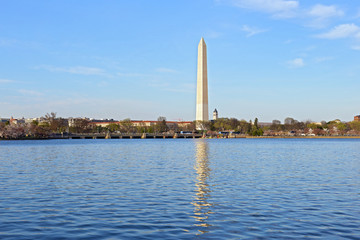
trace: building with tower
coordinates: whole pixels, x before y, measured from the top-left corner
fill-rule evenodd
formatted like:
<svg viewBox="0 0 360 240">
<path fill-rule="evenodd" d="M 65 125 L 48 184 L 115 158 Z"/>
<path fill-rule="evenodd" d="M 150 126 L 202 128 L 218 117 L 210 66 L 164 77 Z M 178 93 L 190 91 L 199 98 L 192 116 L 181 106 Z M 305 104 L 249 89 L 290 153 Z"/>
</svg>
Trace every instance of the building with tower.
<svg viewBox="0 0 360 240">
<path fill-rule="evenodd" d="M 213 120 L 217 120 L 218 118 L 218 112 L 216 108 L 215 109 L 213 112 Z"/>
</svg>

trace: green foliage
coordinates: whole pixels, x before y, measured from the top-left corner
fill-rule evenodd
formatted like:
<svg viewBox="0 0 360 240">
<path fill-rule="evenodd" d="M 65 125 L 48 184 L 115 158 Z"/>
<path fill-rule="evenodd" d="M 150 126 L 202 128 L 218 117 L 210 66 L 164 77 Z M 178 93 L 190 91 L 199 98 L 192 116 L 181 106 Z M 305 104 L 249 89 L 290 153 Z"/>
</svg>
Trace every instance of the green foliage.
<svg viewBox="0 0 360 240">
<path fill-rule="evenodd" d="M 240 120 L 237 127 L 237 131 L 238 131 L 243 134 L 247 133 L 250 128 L 251 130 L 251 125 L 246 121 L 245 120 L 241 120 L 241 122 Z"/>
<path fill-rule="evenodd" d="M 285 129 L 284 125 L 281 124 L 281 121 L 277 120 L 273 120 L 272 123 L 272 124 L 269 128 L 270 130 L 275 131 L 284 131 Z"/>
<path fill-rule="evenodd" d="M 322 125 L 319 125 L 315 123 L 309 123 L 308 125 L 307 123 L 307 128 L 314 129 L 312 130 L 317 129 L 323 129 Z"/>
<path fill-rule="evenodd" d="M 291 132 L 296 135 L 311 133 L 318 135 L 349 135 L 360 134 L 360 121 L 355 121 L 347 123 L 336 120 L 328 122 L 323 121 L 319 124 L 313 123 L 309 120 L 305 122 L 300 122 L 292 118 L 286 118 L 284 125 L 278 120 L 274 120 L 270 126 L 261 126 L 257 118 L 255 118 L 253 124 L 251 120 L 248 122 L 244 120 L 239 120 L 235 118 L 222 118 L 212 121 L 195 121 L 190 124 L 179 125 L 166 122 L 166 117 L 159 117 L 155 125 L 151 126 L 146 126 L 145 122 L 135 127 L 130 119 L 125 119 L 118 123 L 113 122 L 105 127 L 95 125 L 90 123 L 88 119 L 71 119 L 72 126 L 68 127 L 67 120 L 56 117 L 56 113 L 45 114 L 44 120 L 38 121 L 33 121 L 27 124 L 4 123 L 0 123 L 0 138 L 9 139 L 14 139 L 31 137 L 38 138 L 46 138 L 51 134 L 69 131 L 71 133 L 84 133 L 88 132 L 99 133 L 103 133 L 120 131 L 123 133 L 162 133 L 166 132 L 173 133 L 181 131 L 196 131 L 196 126 L 202 126 L 201 132 L 216 136 L 219 132 L 226 132 L 234 131 L 253 136 L 263 136 L 264 132 L 268 135 L 285 135 Z M 310 133 L 308 129 L 313 129 Z M 281 133 L 274 133 L 277 131 Z"/>
<path fill-rule="evenodd" d="M 154 133 L 154 127 L 152 126 L 148 127 L 147 126 L 146 132 L 149 133 Z"/>
<path fill-rule="evenodd" d="M 239 121 L 238 119 L 234 118 L 220 118 L 216 120 L 209 122 L 211 123 L 210 127 L 211 126 L 210 130 L 219 132 L 222 131 L 238 131 L 243 134 L 250 132 L 251 128 L 251 125 L 247 122 L 244 120 Z"/>
<path fill-rule="evenodd" d="M 108 129 L 104 127 L 100 126 L 95 126 L 91 129 L 92 131 L 92 133 L 106 133 Z"/>
<path fill-rule="evenodd" d="M 252 120 L 250 120 L 248 125 L 246 133 L 250 135 L 251 135 L 252 129 L 253 123 L 252 125 Z"/>
<path fill-rule="evenodd" d="M 105 127 L 111 132 L 119 131 L 121 129 L 119 124 L 113 123 L 111 123 Z"/>
<path fill-rule="evenodd" d="M 360 121 L 353 121 L 349 123 L 349 127 L 353 130 L 360 132 Z"/>
<path fill-rule="evenodd" d="M 344 123 L 340 122 L 339 121 L 336 125 L 337 129 L 341 131 L 349 130 L 348 129 L 348 125 Z"/>
<path fill-rule="evenodd" d="M 257 130 L 258 128 L 258 118 L 255 118 L 254 122 L 254 126 Z"/>
<path fill-rule="evenodd" d="M 41 127 L 50 129 L 50 124 L 47 122 L 41 122 L 37 125 L 40 126 L 41 126 Z"/>
<path fill-rule="evenodd" d="M 254 123 L 252 126 L 249 134 L 253 136 L 261 136 L 263 135 L 263 131 L 258 125 L 258 120 L 259 119 L 255 118 Z"/>
<path fill-rule="evenodd" d="M 222 131 L 231 130 L 233 125 L 234 125 L 234 120 L 231 124 L 231 121 L 227 118 L 220 118 L 216 120 L 215 120 L 213 124 L 213 126 L 214 130 L 218 131 Z"/>
<path fill-rule="evenodd" d="M 251 133 L 252 136 L 262 136 L 263 134 L 263 130 L 260 128 L 254 128 Z"/>
</svg>

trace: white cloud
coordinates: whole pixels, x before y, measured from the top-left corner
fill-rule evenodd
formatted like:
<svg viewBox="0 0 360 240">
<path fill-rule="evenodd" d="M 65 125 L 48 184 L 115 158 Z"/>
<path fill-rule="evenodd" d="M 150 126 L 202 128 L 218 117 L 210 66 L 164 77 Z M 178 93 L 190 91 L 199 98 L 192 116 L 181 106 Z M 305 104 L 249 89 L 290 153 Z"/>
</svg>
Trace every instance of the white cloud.
<svg viewBox="0 0 360 240">
<path fill-rule="evenodd" d="M 268 31 L 269 30 L 254 28 L 256 27 L 251 27 L 247 25 L 243 25 L 241 29 L 242 31 L 247 32 L 247 33 L 246 37 L 250 37 L 255 35 L 261 33 Z"/>
<path fill-rule="evenodd" d="M 359 51 L 360 50 L 360 46 L 359 45 L 356 45 L 351 47 L 354 51 L 355 50 Z"/>
<path fill-rule="evenodd" d="M 132 99 L 106 98 L 101 97 L 97 98 L 94 96 L 90 98 L 81 97 L 81 96 L 62 97 L 50 96 L 44 96 L 39 98 L 27 97 L 28 101 L 20 104 L 13 101 L 8 103 L 7 105 L 3 105 L 2 111 L 6 113 L 13 113 L 10 115 L 16 116 L 35 117 L 43 116 L 44 113 L 54 111 L 58 113 L 58 116 L 67 117 L 80 117 L 103 118 L 125 119 L 129 117 L 132 119 L 146 119 L 159 116 L 154 114 L 158 109 L 163 110 L 164 106 L 167 107 L 165 103 L 163 104 L 150 99 L 144 100 L 139 100 L 136 96 Z M 114 111 L 114 109 L 121 109 L 118 111 Z M 94 109 L 98 109 L 95 112 Z"/>
<path fill-rule="evenodd" d="M 315 58 L 315 62 L 318 63 L 329 61 L 333 60 L 335 58 L 333 57 L 317 57 L 319 58 Z"/>
<path fill-rule="evenodd" d="M 296 58 L 287 62 L 289 66 L 290 67 L 295 68 L 299 68 L 304 66 L 305 64 L 303 59 L 301 58 Z"/>
<path fill-rule="evenodd" d="M 0 38 L 0 47 L 12 47 L 29 48 L 35 48 L 39 47 L 39 43 L 28 41 L 21 41 L 16 39 Z"/>
<path fill-rule="evenodd" d="M 152 76 L 148 74 L 138 73 L 119 73 L 121 72 L 117 73 L 118 76 L 123 77 L 147 77 Z"/>
<path fill-rule="evenodd" d="M 330 6 L 319 4 L 313 6 L 313 7 L 306 11 L 306 16 L 310 17 L 310 23 L 306 25 L 310 27 L 318 28 L 322 28 L 326 26 L 330 23 L 330 19 L 336 17 L 340 17 L 344 15 L 344 13 L 341 9 L 334 5 L 328 5 Z"/>
<path fill-rule="evenodd" d="M 19 89 L 18 92 L 25 95 L 35 96 L 39 96 L 44 95 L 40 92 L 31 90 L 23 89 Z"/>
<path fill-rule="evenodd" d="M 279 17 L 291 17 L 293 11 L 296 10 L 299 6 L 299 2 L 295 0 L 232 0 L 231 3 L 235 6 L 242 8 L 250 9 L 265 12 L 271 13 Z"/>
<path fill-rule="evenodd" d="M 15 82 L 15 81 L 7 79 L 0 79 L 0 83 L 11 83 Z"/>
<path fill-rule="evenodd" d="M 156 72 L 163 73 L 176 73 L 179 71 L 173 70 L 175 69 L 165 68 L 159 68 L 155 69 Z"/>
<path fill-rule="evenodd" d="M 310 9 L 308 13 L 309 15 L 318 18 L 324 18 L 339 17 L 344 15 L 344 12 L 333 5 L 328 6 L 320 4 L 317 4 Z"/>
<path fill-rule="evenodd" d="M 0 45 L 1 47 L 5 47 L 12 46 L 18 43 L 18 41 L 13 39 L 5 39 L 1 38 L 0 41 Z"/>
<path fill-rule="evenodd" d="M 84 67 L 78 66 L 80 67 L 73 67 L 62 69 L 59 70 L 75 74 L 88 75 L 102 75 L 104 74 L 104 70 L 97 68 Z"/>
<path fill-rule="evenodd" d="M 345 15 L 345 11 L 338 6 L 334 5 L 315 4 L 308 8 L 302 7 L 300 5 L 300 0 L 215 0 L 216 2 L 221 3 L 226 3 L 236 7 L 262 12 L 269 13 L 274 17 L 283 18 L 296 18 L 302 22 L 301 24 L 308 27 L 315 28 L 323 28 L 327 26 L 330 22 L 332 18 L 341 17 Z"/>
<path fill-rule="evenodd" d="M 36 69 L 43 69 L 54 72 L 64 72 L 73 74 L 86 75 L 99 75 L 103 76 L 107 75 L 104 70 L 99 68 L 85 67 L 81 66 L 71 67 L 57 67 L 44 65 L 42 66 L 36 67 Z"/>
<path fill-rule="evenodd" d="M 354 24 L 342 24 L 335 27 L 329 31 L 325 33 L 317 35 L 318 38 L 333 39 L 345 38 L 350 37 L 359 37 L 360 33 L 360 27 Z"/>
</svg>

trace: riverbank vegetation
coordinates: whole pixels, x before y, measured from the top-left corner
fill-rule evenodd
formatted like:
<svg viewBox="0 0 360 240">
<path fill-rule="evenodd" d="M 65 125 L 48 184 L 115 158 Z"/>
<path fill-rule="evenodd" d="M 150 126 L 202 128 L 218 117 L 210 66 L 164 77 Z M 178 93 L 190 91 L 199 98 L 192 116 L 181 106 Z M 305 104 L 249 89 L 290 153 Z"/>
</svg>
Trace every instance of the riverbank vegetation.
<svg viewBox="0 0 360 240">
<path fill-rule="evenodd" d="M 78 134 L 87 133 L 108 134 L 106 133 L 119 134 L 152 133 L 158 134 L 161 133 L 168 133 L 173 134 L 183 132 L 200 132 L 195 128 L 200 124 L 202 129 L 201 132 L 209 136 L 227 136 L 233 134 L 247 136 L 347 136 L 360 136 L 360 121 L 344 122 L 337 120 L 326 122 L 317 123 L 310 121 L 298 121 L 292 118 L 286 118 L 282 124 L 280 120 L 273 120 L 272 123 L 260 123 L 256 117 L 253 121 L 239 120 L 235 118 L 221 118 L 212 121 L 196 122 L 188 122 L 182 124 L 175 122 L 168 122 L 165 117 L 160 117 L 155 121 L 133 121 L 129 119 L 125 119 L 121 121 L 114 121 L 107 123 L 94 121 L 84 118 L 66 119 L 57 117 L 55 113 L 50 113 L 41 118 L 41 121 L 34 121 L 26 123 L 16 123 L 10 122 L 0 123 L 0 139 L 44 139 L 61 134 Z"/>
</svg>

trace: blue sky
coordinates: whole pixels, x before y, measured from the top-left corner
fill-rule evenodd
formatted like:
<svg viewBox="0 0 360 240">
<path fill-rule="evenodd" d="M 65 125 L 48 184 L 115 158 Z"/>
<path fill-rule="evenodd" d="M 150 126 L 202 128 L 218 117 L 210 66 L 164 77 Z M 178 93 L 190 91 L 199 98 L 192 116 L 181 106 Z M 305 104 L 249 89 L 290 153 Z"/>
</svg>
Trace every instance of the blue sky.
<svg viewBox="0 0 360 240">
<path fill-rule="evenodd" d="M 170 1 L 162 0 L 123 1 L 115 0 L 100 1 L 88 0 L 78 1 L 66 0 L 56 1 L 34 0 L 12 1 L 0 0 L 0 117 L 37 117 L 53 111 L 62 117 L 79 117 L 156 120 L 158 116 L 165 116 L 169 120 L 195 120 L 197 46 L 202 36 L 206 41 L 208 53 L 209 108 L 211 113 L 214 108 L 218 109 L 220 117 L 232 117 L 248 120 L 258 117 L 260 121 L 284 120 L 287 116 L 299 120 L 311 120 L 315 121 L 339 119 L 346 121 L 352 120 L 354 115 L 360 114 L 360 101 L 358 95 L 360 87 L 360 2 L 347 0 L 195 0 Z"/>
</svg>

